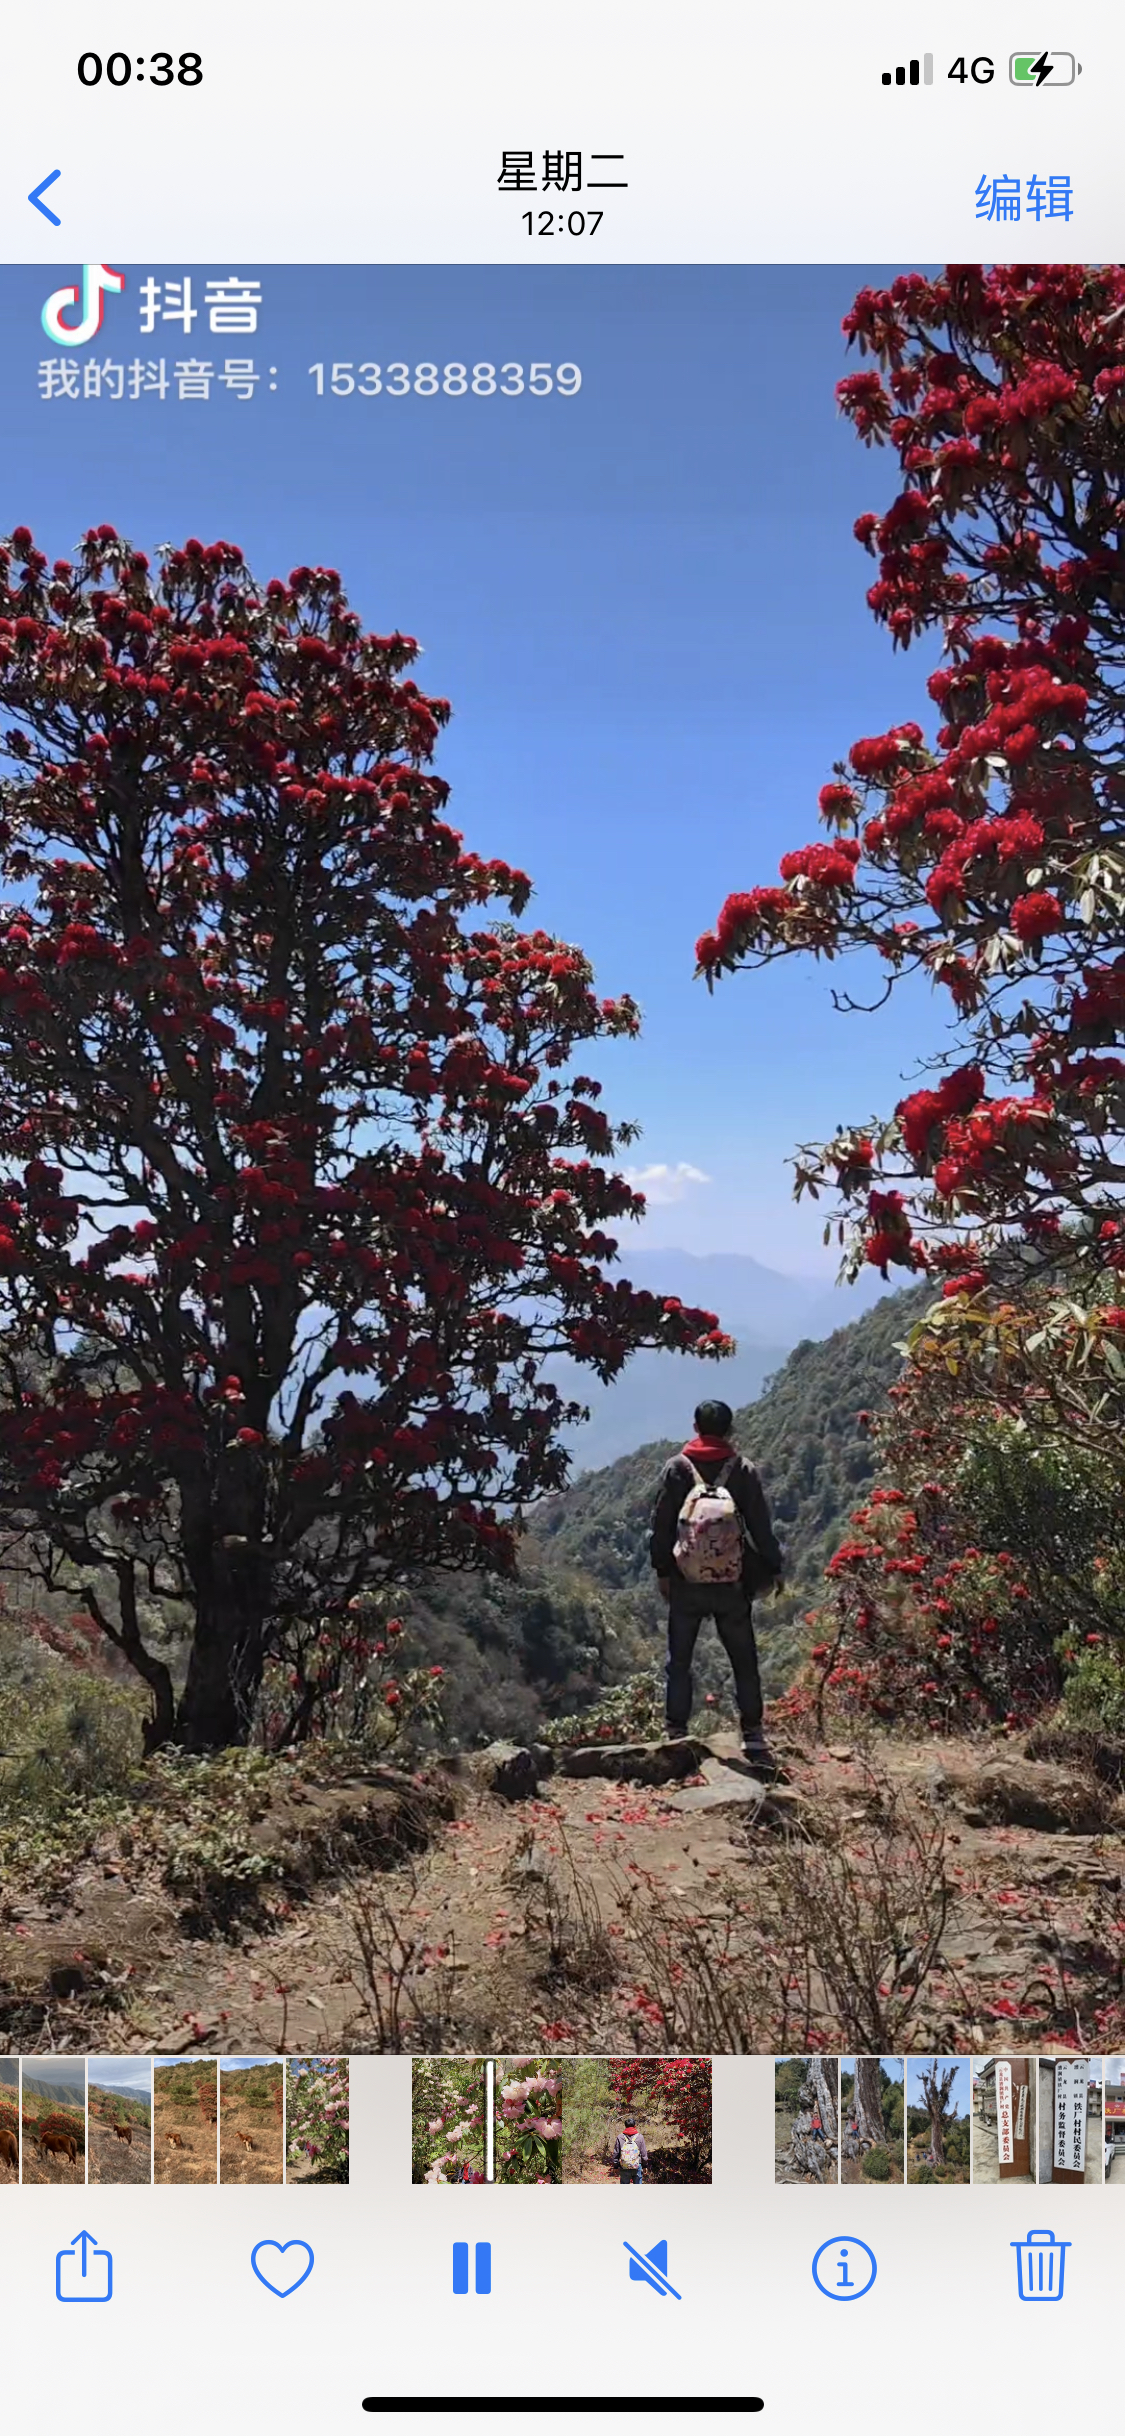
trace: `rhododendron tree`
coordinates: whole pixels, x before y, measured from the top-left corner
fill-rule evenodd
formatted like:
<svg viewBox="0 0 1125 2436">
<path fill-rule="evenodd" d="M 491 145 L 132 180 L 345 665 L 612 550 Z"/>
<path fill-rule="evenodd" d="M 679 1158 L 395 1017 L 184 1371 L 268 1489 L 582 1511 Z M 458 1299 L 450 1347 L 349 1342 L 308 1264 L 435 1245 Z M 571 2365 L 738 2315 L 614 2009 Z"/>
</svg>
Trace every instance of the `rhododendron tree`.
<svg viewBox="0 0 1125 2436">
<path fill-rule="evenodd" d="M 858 296 L 843 327 L 869 363 L 840 382 L 839 403 L 861 438 L 896 455 L 902 484 L 886 510 L 861 515 L 855 535 L 877 564 L 867 603 L 896 646 L 936 633 L 942 659 L 929 678 L 936 733 L 909 718 L 854 743 L 819 796 L 826 839 L 785 854 L 777 883 L 730 896 L 697 952 L 706 980 L 793 954 L 877 959 L 881 1002 L 912 976 L 925 976 L 950 1012 L 950 1044 L 931 1079 L 905 1093 L 889 1116 L 858 1118 L 797 1160 L 797 1190 L 834 1193 L 851 1267 L 931 1271 L 966 1309 L 1022 1243 L 1025 1264 L 1089 1291 L 1125 1260 L 1118 1213 L 1125 1176 L 1125 583 L 1125 268 L 1019 265 L 909 274 Z"/>
<path fill-rule="evenodd" d="M 417 1745 L 420 1735 L 440 1736 L 443 1731 L 442 1690 L 445 1670 L 441 1665 L 412 1662 L 409 1630 L 401 1618 L 385 1614 L 385 1597 L 374 1594 L 353 1599 L 343 1616 L 292 1618 L 284 1636 L 278 1636 L 264 1667 L 259 1715 L 262 1741 L 267 1749 L 288 1748 L 307 1739 L 332 1738 L 362 1746 L 371 1754 L 386 1753 L 396 1743 Z"/>
<path fill-rule="evenodd" d="M 308 1617 L 341 1620 L 356 1597 L 419 1565 L 507 1569 L 520 1504 L 566 1476 L 559 1427 L 578 1412 L 544 1376 L 544 1357 L 562 1352 L 609 1381 L 637 1346 L 723 1352 L 714 1318 L 607 1276 L 618 1223 L 644 1207 L 611 1163 L 620 1140 L 579 1060 L 587 1045 L 637 1031 L 631 999 L 598 1000 L 581 951 L 516 923 L 531 890 L 526 874 L 470 852 L 445 816 L 447 789 L 430 762 L 449 704 L 419 691 L 412 638 L 365 633 L 332 569 L 307 568 L 259 585 L 229 542 L 166 550 L 157 566 L 103 525 L 53 567 L 21 527 L 0 554 L 0 864 L 8 893 L 0 910 L 0 1526 L 10 1562 L 80 1579 L 85 1608 L 148 1684 L 152 1741 L 203 1749 L 247 1739 L 267 1653 Z M 160 1643 L 190 1644 L 179 1696 Z"/>
<path fill-rule="evenodd" d="M 903 1727 L 946 1730 L 1000 1723 L 1025 1724 L 1063 1695 L 1071 1707 L 1089 1694 L 1092 1670 L 1119 1669 L 1125 1654 L 1125 1560 L 1121 1554 L 1121 1433 L 1108 1428 L 1101 1447 L 1058 1428 L 1050 1397 L 1029 1374 L 992 1376 L 981 1385 L 929 1355 L 923 1329 L 919 1357 L 890 1395 L 888 1411 L 868 1423 L 881 1457 L 881 1482 L 856 1511 L 826 1570 L 831 1594 L 814 1618 L 809 1674 L 819 1710 L 848 1710 Z"/>
</svg>

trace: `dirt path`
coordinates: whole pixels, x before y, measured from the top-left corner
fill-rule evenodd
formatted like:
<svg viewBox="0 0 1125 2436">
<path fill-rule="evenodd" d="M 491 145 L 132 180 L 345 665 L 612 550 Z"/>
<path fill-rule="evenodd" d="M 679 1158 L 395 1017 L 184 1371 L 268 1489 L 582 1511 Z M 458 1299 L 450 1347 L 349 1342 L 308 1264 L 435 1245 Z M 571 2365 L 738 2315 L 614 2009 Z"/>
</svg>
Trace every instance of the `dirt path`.
<svg viewBox="0 0 1125 2436">
<path fill-rule="evenodd" d="M 506 1803 L 463 1780 L 451 1788 L 459 1815 L 435 1823 L 428 1846 L 406 1864 L 315 1881 L 307 1899 L 275 1904 L 270 1922 L 212 1938 L 186 1936 L 168 1892 L 142 1864 L 113 1857 L 83 1864 L 63 1903 L 0 1925 L 0 2025 L 20 2018 L 25 2052 L 60 2041 L 106 2051 L 291 2053 L 437 2047 L 482 2052 L 546 2043 L 553 2051 L 620 2053 L 672 2043 L 703 2051 L 726 2040 L 694 2034 L 691 2019 L 669 2040 L 653 1984 L 661 1922 L 707 1919 L 710 1935 L 735 1934 L 726 1987 L 747 1964 L 755 1911 L 786 1836 L 759 1821 L 728 1764 L 734 1745 L 717 1736 L 697 1778 L 678 1789 L 552 1777 L 537 1801 Z M 1077 2016 L 1098 2024 L 1098 2050 L 1125 2039 L 1125 1963 L 1113 1924 L 1123 1916 L 1122 1803 L 1075 1769 L 1029 1759 L 1016 1744 L 881 1742 L 870 1756 L 839 1746 L 790 1762 L 790 1816 L 828 1867 L 850 1852 L 865 1869 L 887 1838 L 888 1805 L 916 1836 L 942 1842 L 947 1913 L 928 1980 L 900 2034 L 864 2046 L 1033 2051 Z M 44 1999 L 45 1973 L 77 1951 L 83 1987 Z M 785 2037 L 751 2019 L 748 2043 L 776 2052 L 801 2041 L 796 2023 Z M 855 2046 L 843 2029 L 822 2043 Z"/>
</svg>

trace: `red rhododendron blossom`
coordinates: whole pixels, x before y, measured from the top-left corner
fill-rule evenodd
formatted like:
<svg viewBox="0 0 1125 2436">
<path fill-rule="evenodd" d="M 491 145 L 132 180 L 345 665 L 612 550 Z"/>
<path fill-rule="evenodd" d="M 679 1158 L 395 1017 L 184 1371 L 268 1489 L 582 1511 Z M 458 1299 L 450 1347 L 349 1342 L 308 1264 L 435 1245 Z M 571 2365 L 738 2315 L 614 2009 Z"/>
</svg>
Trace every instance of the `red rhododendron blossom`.
<svg viewBox="0 0 1125 2436">
<path fill-rule="evenodd" d="M 385 1741 L 435 1712 L 441 1673 L 389 1666 L 403 1627 L 354 1605 L 431 1566 L 510 1572 L 523 1505 L 563 1485 L 574 1405 L 552 1376 L 552 1352 L 611 1381 L 638 1347 L 719 1357 L 729 1349 L 714 1314 L 630 1286 L 618 1232 L 644 1205 L 614 1161 L 619 1138 L 589 1070 L 599 1044 L 637 1033 L 635 1003 L 599 997 L 582 950 L 520 923 L 531 889 L 528 874 L 466 848 L 432 758 L 451 706 L 417 682 L 418 645 L 406 634 L 367 635 L 331 567 L 303 566 L 259 586 L 234 543 L 191 540 L 151 563 L 107 526 L 90 526 L 74 558 L 50 568 L 22 525 L 0 549 L 0 683 L 8 756 L 0 788 L 0 1319 L 11 1356 L 0 1426 L 0 1510 L 48 1573 L 66 1551 L 95 1629 L 145 1683 L 150 1744 L 286 1743 L 323 1731 L 333 1708 Z M 164 1653 L 187 1622 L 186 1670 L 174 1680 Z"/>
<path fill-rule="evenodd" d="M 1062 908 L 1056 895 L 1048 890 L 1030 893 L 1017 899 L 1011 909 L 1011 927 L 1018 937 L 1027 944 L 1054 934 L 1062 928 L 1064 918 Z"/>
<path fill-rule="evenodd" d="M 930 982 L 950 1023 L 932 1081 L 907 1086 L 890 1122 L 841 1123 L 834 1141 L 802 1150 L 795 1162 L 798 1192 L 836 1196 L 850 1266 L 933 1268 L 935 1249 L 971 1214 L 977 1249 L 949 1277 L 998 1274 L 1014 1236 L 1049 1253 L 1059 1293 L 1125 1267 L 1122 1244 L 1100 1233 L 1107 1187 L 1120 1185 L 1111 1148 L 1125 1127 L 1125 969 L 1125 922 L 1118 868 L 1125 781 L 1120 764 L 1120 672 L 1125 646 L 1120 580 L 1120 459 L 1125 420 L 1125 266 L 955 266 L 862 289 L 844 322 L 845 335 L 866 360 L 837 387 L 838 404 L 863 440 L 892 458 L 885 506 L 855 518 L 855 538 L 874 563 L 867 604 L 896 647 L 931 649 L 925 684 L 936 717 L 932 734 L 911 718 L 859 738 L 819 793 L 821 817 L 838 835 L 819 849 L 797 845 L 780 859 L 792 906 L 768 919 L 729 923 L 722 955 L 705 959 L 709 979 L 788 956 L 877 958 L 883 990 L 833 985 L 835 1006 L 855 1014 L 903 985 Z M 902 1211 L 874 1218 L 868 1201 L 873 1181 L 901 1192 Z M 874 1173 L 845 1149 L 861 1134 L 876 1145 Z M 964 1076 L 975 1077 L 971 1101 L 958 1102 Z"/>
</svg>

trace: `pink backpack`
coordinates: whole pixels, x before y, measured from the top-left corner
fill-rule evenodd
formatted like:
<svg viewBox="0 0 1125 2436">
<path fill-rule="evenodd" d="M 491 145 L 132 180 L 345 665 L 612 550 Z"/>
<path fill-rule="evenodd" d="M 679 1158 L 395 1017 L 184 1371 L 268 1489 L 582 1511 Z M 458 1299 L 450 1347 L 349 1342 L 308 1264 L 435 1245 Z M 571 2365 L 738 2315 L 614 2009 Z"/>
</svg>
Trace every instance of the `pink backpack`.
<svg viewBox="0 0 1125 2436">
<path fill-rule="evenodd" d="M 732 1456 L 725 1462 L 713 1483 L 708 1485 L 692 1463 L 693 1483 L 680 1509 L 674 1555 L 679 1572 L 686 1581 L 697 1583 L 735 1583 L 741 1578 L 744 1550 L 742 1518 L 726 1483 L 738 1459 Z"/>
</svg>

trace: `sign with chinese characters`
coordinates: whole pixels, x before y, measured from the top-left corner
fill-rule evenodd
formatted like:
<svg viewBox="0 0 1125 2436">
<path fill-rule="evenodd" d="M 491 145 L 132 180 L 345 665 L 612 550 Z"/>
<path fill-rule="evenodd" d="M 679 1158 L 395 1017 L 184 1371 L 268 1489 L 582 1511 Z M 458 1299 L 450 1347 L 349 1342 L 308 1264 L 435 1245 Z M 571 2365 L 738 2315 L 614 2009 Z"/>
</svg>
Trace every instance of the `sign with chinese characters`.
<svg viewBox="0 0 1125 2436">
<path fill-rule="evenodd" d="M 1014 2161 L 1014 2132 L 1013 2107 L 1012 2067 L 1010 2062 L 1000 2060 L 996 2066 L 995 2080 L 996 2086 L 998 2160 L 1001 2165 L 1011 2166 Z"/>
<path fill-rule="evenodd" d="M 1087 2098 L 1087 2063 L 1085 2058 L 1059 2060 L 1055 2065 L 1054 2136 L 1053 2162 L 1055 2171 L 1084 2176 Z"/>
</svg>

